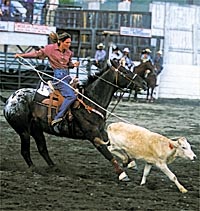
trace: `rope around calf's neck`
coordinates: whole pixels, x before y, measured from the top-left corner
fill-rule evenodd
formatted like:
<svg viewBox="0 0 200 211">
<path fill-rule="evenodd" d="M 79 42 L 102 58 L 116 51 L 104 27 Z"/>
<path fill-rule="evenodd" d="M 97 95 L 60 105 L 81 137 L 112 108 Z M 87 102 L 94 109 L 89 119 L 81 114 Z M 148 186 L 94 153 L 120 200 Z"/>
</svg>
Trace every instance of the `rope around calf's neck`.
<svg viewBox="0 0 200 211">
<path fill-rule="evenodd" d="M 120 117 L 104 108 L 86 96 L 81 93 L 71 86 L 63 81 L 62 81 L 63 79 L 60 80 L 60 79 L 55 78 L 55 77 L 41 71 L 36 69 L 28 60 L 20 56 L 19 57 L 19 58 L 25 61 L 28 65 L 27 65 L 20 61 L 18 61 L 19 63 L 26 67 L 31 67 L 32 70 L 36 71 L 40 79 L 46 84 L 47 84 L 47 82 L 43 80 L 43 78 L 39 75 L 42 74 L 51 78 L 57 81 L 58 82 L 64 83 L 64 84 L 68 86 L 75 91 L 84 98 L 86 99 L 98 107 L 112 116 L 116 117 L 116 118 L 121 120 L 122 121 L 127 123 L 132 124 L 132 123 L 128 121 L 123 118 Z"/>
</svg>

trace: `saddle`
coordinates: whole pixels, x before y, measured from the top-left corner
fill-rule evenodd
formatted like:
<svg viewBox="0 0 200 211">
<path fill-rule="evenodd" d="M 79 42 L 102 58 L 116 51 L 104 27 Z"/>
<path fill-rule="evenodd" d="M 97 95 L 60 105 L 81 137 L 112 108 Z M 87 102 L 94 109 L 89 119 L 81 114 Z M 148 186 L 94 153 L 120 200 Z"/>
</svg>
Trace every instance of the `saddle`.
<svg viewBox="0 0 200 211">
<path fill-rule="evenodd" d="M 48 123 L 50 124 L 52 120 L 52 109 L 55 109 L 55 113 L 57 113 L 64 100 L 64 98 L 60 92 L 59 90 L 54 89 L 54 88 L 51 81 L 48 81 L 47 84 L 49 85 L 45 85 L 42 81 L 39 88 L 40 89 L 37 89 L 34 99 L 35 102 L 42 105 L 47 107 L 48 109 L 48 115 L 47 113 Z M 72 117 L 71 108 L 69 108 L 65 115 L 69 119 L 67 120 L 72 121 Z M 78 108 L 80 103 L 79 102 L 77 99 L 73 104 L 73 108 Z M 72 87 L 74 88 L 77 87 L 77 81 L 76 81 L 72 83 Z"/>
</svg>

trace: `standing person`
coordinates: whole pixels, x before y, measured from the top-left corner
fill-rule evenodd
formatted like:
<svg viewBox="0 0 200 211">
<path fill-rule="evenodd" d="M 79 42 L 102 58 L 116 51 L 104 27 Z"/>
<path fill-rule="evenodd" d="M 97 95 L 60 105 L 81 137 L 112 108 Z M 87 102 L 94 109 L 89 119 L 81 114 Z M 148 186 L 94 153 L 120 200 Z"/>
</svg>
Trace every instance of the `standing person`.
<svg viewBox="0 0 200 211">
<path fill-rule="evenodd" d="M 1 5 L 1 12 L 2 16 L 1 20 L 4 21 L 12 21 L 11 18 L 13 12 L 13 8 L 11 4 L 11 1 L 9 0 L 4 0 L 2 4 Z"/>
<path fill-rule="evenodd" d="M 3 3 L 2 0 L 0 0 L 0 6 L 1 4 L 0 11 L 0 22 L 1 20 L 2 15 L 3 17 L 2 7 Z"/>
<path fill-rule="evenodd" d="M 49 0 L 49 2 L 46 7 L 47 11 L 46 20 L 46 25 L 53 26 L 54 26 L 55 17 L 56 13 L 56 9 L 57 9 L 59 4 L 59 0 Z"/>
<path fill-rule="evenodd" d="M 95 53 L 95 64 L 98 68 L 102 69 L 104 67 L 104 63 L 106 59 L 106 51 L 104 49 L 105 45 L 104 47 L 103 43 L 101 43 L 97 45 L 97 49 Z"/>
<path fill-rule="evenodd" d="M 158 52 L 157 50 L 156 57 L 154 59 L 154 63 L 156 74 L 158 75 L 162 72 L 163 68 L 163 61 L 162 52 L 160 49 Z"/>
<path fill-rule="evenodd" d="M 34 58 L 38 58 L 43 59 L 47 57 L 54 72 L 54 76 L 55 88 L 59 90 L 65 99 L 59 109 L 59 110 L 54 119 L 51 123 L 52 126 L 54 126 L 61 121 L 62 121 L 63 117 L 70 106 L 76 99 L 76 96 L 72 88 L 68 85 L 71 80 L 71 77 L 70 77 L 68 68 L 73 68 L 79 66 L 79 62 L 77 62 L 73 63 L 72 60 L 73 52 L 69 49 L 71 45 L 71 35 L 65 32 L 59 35 L 53 32 L 50 34 L 50 38 L 54 44 L 50 44 L 41 49 L 37 51 L 21 54 L 15 54 L 15 57 Z M 58 82 L 58 80 L 62 80 L 64 82 Z"/>
<path fill-rule="evenodd" d="M 33 12 L 34 4 L 34 0 L 24 0 L 26 11 L 27 9 L 26 15 L 25 22 L 31 23 L 32 25 L 33 17 Z"/>
<path fill-rule="evenodd" d="M 45 0 L 34 0 L 34 4 L 33 15 L 33 22 L 31 23 L 36 24 L 43 24 L 44 22 L 43 18 L 43 14 L 42 14 L 45 3 Z"/>
</svg>

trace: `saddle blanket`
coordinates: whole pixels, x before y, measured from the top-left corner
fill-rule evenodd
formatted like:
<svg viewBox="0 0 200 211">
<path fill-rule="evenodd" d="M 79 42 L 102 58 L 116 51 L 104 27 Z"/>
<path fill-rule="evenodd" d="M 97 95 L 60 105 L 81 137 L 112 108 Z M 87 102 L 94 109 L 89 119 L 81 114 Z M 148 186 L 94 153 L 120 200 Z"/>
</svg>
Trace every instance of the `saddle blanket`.
<svg viewBox="0 0 200 211">
<path fill-rule="evenodd" d="M 45 105 L 54 106 L 52 107 L 57 107 L 61 105 L 64 99 L 64 98 L 60 93 L 58 90 L 52 90 L 53 88 L 52 86 L 52 89 L 47 85 L 42 82 L 41 82 L 39 87 L 36 91 L 36 93 L 34 99 L 35 102 L 41 103 Z"/>
<path fill-rule="evenodd" d="M 51 94 L 49 93 L 52 93 L 52 91 L 49 86 L 45 84 L 42 82 L 40 83 L 40 87 L 38 88 L 36 92 L 45 97 L 47 97 Z"/>
</svg>

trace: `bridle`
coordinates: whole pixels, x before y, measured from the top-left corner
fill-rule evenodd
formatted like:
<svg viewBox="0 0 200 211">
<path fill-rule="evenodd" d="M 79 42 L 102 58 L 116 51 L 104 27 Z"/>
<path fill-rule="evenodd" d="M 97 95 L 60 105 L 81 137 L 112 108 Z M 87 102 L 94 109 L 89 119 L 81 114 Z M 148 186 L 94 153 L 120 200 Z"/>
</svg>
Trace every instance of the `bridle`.
<svg viewBox="0 0 200 211">
<path fill-rule="evenodd" d="M 137 74 L 134 74 L 132 78 L 127 77 L 119 68 L 122 67 L 124 67 L 120 64 L 116 69 L 112 64 L 110 67 L 111 70 L 116 72 L 117 73 L 116 76 L 116 84 L 117 84 L 119 74 L 120 75 L 130 81 L 126 88 L 127 89 L 123 89 L 117 85 L 115 85 L 116 87 L 122 91 L 120 94 L 120 95 L 117 101 L 109 114 L 106 119 L 107 120 L 113 112 L 119 103 L 122 98 L 124 94 L 128 89 L 131 84 L 134 83 L 135 83 L 134 80 L 137 76 Z"/>
<path fill-rule="evenodd" d="M 112 85 L 121 90 L 123 90 L 122 88 L 117 85 L 118 81 L 118 79 L 119 75 L 123 77 L 129 81 L 130 81 L 126 88 L 127 90 L 128 88 L 132 83 L 135 84 L 134 78 L 135 79 L 138 75 L 139 74 L 134 74 L 132 78 L 128 77 L 126 74 L 121 71 L 120 72 L 120 67 L 124 67 L 121 65 L 119 65 L 116 69 L 112 64 L 109 66 L 110 70 L 116 71 L 114 72 L 118 73 L 116 75 L 115 84 L 110 83 L 112 84 Z"/>
</svg>

